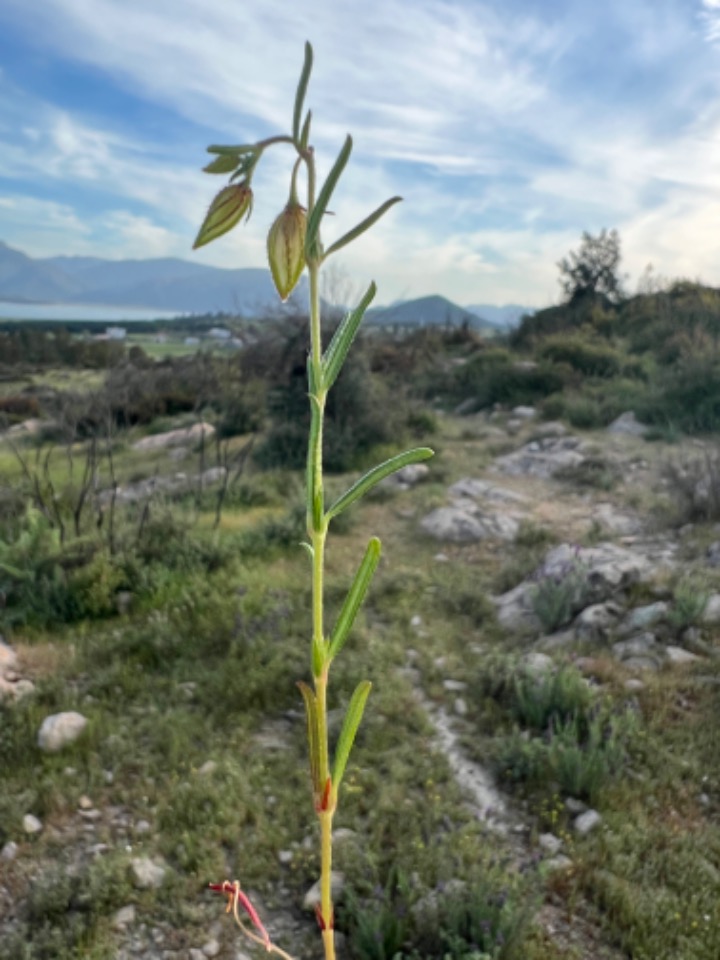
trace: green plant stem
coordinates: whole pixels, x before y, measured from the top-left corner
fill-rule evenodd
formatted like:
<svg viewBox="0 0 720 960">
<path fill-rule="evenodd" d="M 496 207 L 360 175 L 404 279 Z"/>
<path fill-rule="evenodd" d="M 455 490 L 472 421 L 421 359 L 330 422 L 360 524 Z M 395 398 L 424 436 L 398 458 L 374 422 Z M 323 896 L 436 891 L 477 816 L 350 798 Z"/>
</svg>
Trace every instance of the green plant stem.
<svg viewBox="0 0 720 960">
<path fill-rule="evenodd" d="M 325 648 L 324 625 L 324 563 L 327 521 L 323 511 L 321 516 L 315 505 L 323 502 L 323 475 L 322 446 L 326 389 L 323 381 L 320 298 L 319 293 L 319 262 L 314 260 L 308 263 L 310 295 L 311 363 L 316 395 L 311 400 L 313 417 L 317 418 L 318 428 L 310 439 L 311 447 L 308 454 L 314 468 L 308 472 L 308 514 L 311 526 L 310 532 L 313 549 L 312 587 L 313 629 L 313 648 Z M 334 809 L 334 794 L 328 787 L 330 780 L 327 720 L 327 698 L 328 666 L 324 665 L 321 674 L 313 676 L 317 701 L 317 718 L 319 757 L 319 781 L 323 792 L 322 799 L 331 806 L 318 810 L 321 833 L 321 895 L 320 910 L 325 960 L 335 960 L 332 894 L 332 824 Z M 311 155 L 308 161 L 309 185 L 308 208 L 311 212 L 314 201 L 314 163 Z"/>
</svg>

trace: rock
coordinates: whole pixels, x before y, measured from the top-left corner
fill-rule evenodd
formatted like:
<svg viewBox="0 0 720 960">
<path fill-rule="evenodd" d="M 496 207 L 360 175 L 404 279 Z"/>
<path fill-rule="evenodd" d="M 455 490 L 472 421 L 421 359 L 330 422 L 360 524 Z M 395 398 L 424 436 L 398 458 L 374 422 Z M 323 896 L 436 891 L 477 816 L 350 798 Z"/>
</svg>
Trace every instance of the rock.
<svg viewBox="0 0 720 960">
<path fill-rule="evenodd" d="M 546 871 L 553 872 L 557 872 L 567 870 L 573 866 L 572 860 L 568 857 L 561 854 L 546 861 L 544 865 Z"/>
<path fill-rule="evenodd" d="M 604 603 L 593 604 L 582 610 L 576 619 L 573 626 L 576 639 L 596 644 L 605 642 L 613 631 L 622 612 L 621 608 L 611 600 Z"/>
<path fill-rule="evenodd" d="M 455 714 L 462 717 L 466 716 L 468 712 L 468 707 L 465 699 L 461 697 L 457 697 L 454 702 L 453 707 Z"/>
<path fill-rule="evenodd" d="M 460 693 L 467 689 L 467 682 L 451 679 L 447 679 L 443 681 L 443 687 L 446 691 Z"/>
<path fill-rule="evenodd" d="M 286 865 L 290 864 L 294 858 L 294 854 L 292 850 L 282 850 L 278 852 L 278 859 L 281 864 Z"/>
<path fill-rule="evenodd" d="M 16 857 L 19 849 L 18 844 L 13 841 L 9 841 L 5 843 L 0 851 L 0 860 L 7 862 L 13 861 Z"/>
<path fill-rule="evenodd" d="M 435 539 L 456 543 L 471 543 L 486 539 L 512 540 L 516 536 L 519 526 L 518 522 L 509 516 L 500 514 L 479 516 L 457 507 L 438 507 L 422 520 L 420 525 L 424 532 Z"/>
<path fill-rule="evenodd" d="M 602 821 L 601 815 L 593 809 L 589 809 L 575 818 L 573 822 L 573 828 L 578 835 L 585 836 L 600 825 Z"/>
<path fill-rule="evenodd" d="M 24 833 L 30 836 L 35 835 L 41 832 L 43 828 L 43 824 L 38 818 L 31 814 L 27 814 L 23 817 L 22 826 Z"/>
<path fill-rule="evenodd" d="M 226 475 L 227 471 L 225 467 L 217 466 L 208 469 L 201 473 L 197 479 L 201 488 L 203 489 L 214 485 L 223 481 Z"/>
<path fill-rule="evenodd" d="M 648 427 L 638 421 L 635 416 L 634 412 L 630 411 L 623 413 L 612 422 L 607 428 L 607 432 L 611 434 L 639 437 L 643 436 L 648 432 Z"/>
<path fill-rule="evenodd" d="M 536 408 L 529 406 L 515 406 L 511 412 L 513 417 L 527 420 L 535 418 L 537 414 Z"/>
<path fill-rule="evenodd" d="M 588 809 L 586 804 L 582 801 L 574 797 L 567 797 L 564 802 L 564 805 L 567 811 L 572 815 L 577 815 L 583 813 Z"/>
<path fill-rule="evenodd" d="M 115 604 L 118 615 L 123 616 L 129 613 L 134 600 L 134 595 L 132 591 L 122 590 L 117 593 L 115 597 Z"/>
<path fill-rule="evenodd" d="M 141 451 L 154 451 L 171 447 L 195 445 L 204 437 L 205 443 L 215 435 L 215 429 L 212 425 L 205 423 L 198 423 L 189 428 L 175 430 L 145 437 L 133 444 L 131 448 Z"/>
<path fill-rule="evenodd" d="M 476 478 L 463 478 L 449 487 L 448 494 L 454 500 L 475 500 L 482 499 L 494 502 L 500 502 L 514 504 L 522 504 L 527 502 L 527 498 L 518 493 Z"/>
<path fill-rule="evenodd" d="M 214 938 L 204 944 L 202 948 L 202 954 L 207 958 L 215 958 L 220 952 L 220 943 Z"/>
<path fill-rule="evenodd" d="M 567 436 L 567 428 L 561 421 L 548 421 L 537 425 L 534 429 L 534 439 L 539 440 L 545 438 L 557 438 Z"/>
<path fill-rule="evenodd" d="M 669 608 L 667 603 L 663 601 L 631 609 L 618 628 L 618 635 L 625 636 L 653 626 L 667 617 Z"/>
<path fill-rule="evenodd" d="M 534 645 L 536 649 L 542 652 L 551 652 L 565 649 L 576 642 L 575 632 L 571 629 L 566 629 L 541 637 Z"/>
<path fill-rule="evenodd" d="M 608 533 L 620 536 L 629 536 L 639 534 L 642 529 L 642 522 L 637 515 L 618 510 L 612 503 L 601 503 L 594 506 L 592 517 L 593 523 L 599 526 Z"/>
<path fill-rule="evenodd" d="M 142 835 L 150 833 L 152 828 L 150 823 L 144 819 L 140 819 L 134 826 L 134 833 L 137 835 Z"/>
<path fill-rule="evenodd" d="M 681 647 L 670 645 L 665 647 L 665 653 L 669 662 L 674 665 L 683 665 L 700 661 L 702 659 L 695 654 Z"/>
<path fill-rule="evenodd" d="M 635 678 L 628 678 L 623 685 L 625 689 L 629 692 L 637 692 L 641 690 L 645 689 L 645 684 L 642 680 Z"/>
<path fill-rule="evenodd" d="M 117 931 L 121 931 L 135 923 L 136 915 L 136 908 L 132 905 L 127 905 L 116 912 L 113 917 L 112 922 L 112 928 Z"/>
<path fill-rule="evenodd" d="M 617 642 L 612 646 L 613 656 L 631 669 L 657 669 L 664 660 L 664 648 L 658 643 L 654 633 L 646 632 L 627 640 Z"/>
<path fill-rule="evenodd" d="M 17 656 L 14 650 L 10 645 L 6 644 L 2 638 L 0 638 L 0 676 L 5 676 L 7 672 L 16 668 L 17 664 Z"/>
<path fill-rule="evenodd" d="M 543 833 L 538 838 L 538 843 L 541 849 L 552 856 L 556 855 L 560 850 L 562 848 L 563 842 L 560 838 L 551 833 Z"/>
<path fill-rule="evenodd" d="M 716 567 L 720 566 L 720 541 L 714 541 L 707 549 L 706 554 L 707 564 L 712 567 Z"/>
<path fill-rule="evenodd" d="M 45 718 L 38 733 L 38 746 L 43 752 L 50 753 L 58 752 L 68 745 L 73 743 L 80 737 L 88 723 L 88 719 L 78 712 L 70 711 L 51 715 Z"/>
<path fill-rule="evenodd" d="M 37 436 L 42 430 L 45 424 L 50 422 L 35 418 L 30 418 L 9 428 L 7 432 L 10 435 L 18 435 Z"/>
<path fill-rule="evenodd" d="M 154 862 L 148 857 L 133 858 L 130 865 L 132 882 L 135 887 L 140 890 L 151 889 L 159 889 L 163 884 L 167 871 L 165 866 Z"/>
<path fill-rule="evenodd" d="M 214 774 L 218 766 L 216 761 L 212 760 L 206 760 L 198 770 L 198 775 L 206 777 Z"/>
<path fill-rule="evenodd" d="M 548 655 L 540 652 L 533 651 L 526 654 L 522 659 L 522 668 L 526 674 L 535 679 L 541 679 L 548 673 L 554 671 L 555 664 L 552 658 Z"/>
<path fill-rule="evenodd" d="M 307 892 L 303 900 L 303 908 L 307 911 L 314 911 L 315 907 L 320 904 L 321 896 L 320 882 L 319 878 Z M 333 870 L 331 873 L 331 883 L 332 895 L 334 902 L 341 898 L 345 883 L 345 878 L 343 873 Z"/>
<path fill-rule="evenodd" d="M 627 670 L 634 671 L 657 671 L 660 665 L 657 659 L 651 656 L 634 656 L 622 661 L 623 665 Z"/>
<path fill-rule="evenodd" d="M 584 575 L 587 589 L 586 606 L 604 601 L 655 572 L 655 564 L 646 555 L 612 543 L 604 542 L 591 547 L 581 549 L 569 544 L 562 544 L 549 551 L 535 576 L 561 577 L 567 575 L 568 570 L 580 568 Z"/>
<path fill-rule="evenodd" d="M 585 459 L 581 452 L 582 442 L 577 438 L 570 436 L 563 437 L 544 437 L 530 442 L 517 451 L 497 458 L 492 468 L 511 476 L 530 476 L 542 479 L 548 479 L 561 470 L 579 466 Z"/>
<path fill-rule="evenodd" d="M 78 805 L 81 810 L 89 810 L 93 808 L 93 802 L 87 795 L 83 795 L 79 798 Z"/>
<path fill-rule="evenodd" d="M 387 490 L 404 491 L 415 485 L 429 475 L 430 469 L 427 465 L 423 463 L 417 464 L 410 464 L 402 468 L 383 480 L 379 486 Z"/>
<path fill-rule="evenodd" d="M 542 626 L 534 611 L 532 601 L 532 592 L 537 585 L 524 582 L 502 595 L 490 598 L 496 608 L 498 622 L 505 629 L 514 633 L 538 633 Z"/>
<path fill-rule="evenodd" d="M 705 624 L 716 624 L 720 623 L 720 594 L 714 593 L 709 596 L 705 608 L 701 617 L 701 622 Z"/>
</svg>

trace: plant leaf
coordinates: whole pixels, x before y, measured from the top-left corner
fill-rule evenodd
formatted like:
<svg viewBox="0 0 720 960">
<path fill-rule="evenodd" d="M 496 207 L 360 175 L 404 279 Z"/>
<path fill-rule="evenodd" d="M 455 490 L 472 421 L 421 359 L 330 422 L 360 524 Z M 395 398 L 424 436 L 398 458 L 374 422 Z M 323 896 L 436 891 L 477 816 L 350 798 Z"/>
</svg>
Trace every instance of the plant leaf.
<svg viewBox="0 0 720 960">
<path fill-rule="evenodd" d="M 326 515 L 328 519 L 336 516 L 366 493 L 386 477 L 408 465 L 420 462 L 429 458 L 435 454 L 431 448 L 419 447 L 404 452 L 390 459 L 370 470 L 351 486 L 329 509 Z"/>
<path fill-rule="evenodd" d="M 341 650 L 349 634 L 366 594 L 375 571 L 379 562 L 381 551 L 381 541 L 374 536 L 370 541 L 342 607 L 330 639 L 328 654 L 328 659 L 332 660 Z"/>
<path fill-rule="evenodd" d="M 356 688 L 350 701 L 345 717 L 335 752 L 332 780 L 333 789 L 337 795 L 356 735 L 363 716 L 365 706 L 372 684 L 368 681 L 362 681 Z"/>
<path fill-rule="evenodd" d="M 312 519 L 312 528 L 315 532 L 321 529 L 324 521 L 324 504 L 322 487 L 317 484 L 317 470 L 319 459 L 319 447 L 321 443 L 321 419 L 319 405 L 316 397 L 312 393 L 310 397 L 311 405 L 311 416 L 307 460 L 307 506 L 309 514 L 309 519 Z"/>
<path fill-rule="evenodd" d="M 228 146 L 214 145 L 207 147 L 207 152 L 212 154 L 223 155 L 240 155 L 254 152 L 258 149 L 256 144 L 245 144 L 243 145 Z"/>
<path fill-rule="evenodd" d="M 384 203 L 355 227 L 332 244 L 325 253 L 326 258 L 351 242 L 366 231 L 376 222 L 395 204 L 402 201 L 402 197 L 395 196 Z"/>
<path fill-rule="evenodd" d="M 305 97 L 312 68 L 313 60 L 313 52 L 311 44 L 306 41 L 305 46 L 304 62 L 297 89 L 294 107 L 293 122 L 293 140 L 298 141 L 300 137 L 300 123 Z"/>
<path fill-rule="evenodd" d="M 317 243 L 321 221 L 326 211 L 333 192 L 342 173 L 349 159 L 352 149 L 352 137 L 348 134 L 341 150 L 321 189 L 312 211 L 308 219 L 306 238 L 306 260 L 313 260 L 317 251 Z"/>
<path fill-rule="evenodd" d="M 300 137 L 300 147 L 303 151 L 307 150 L 309 141 L 312 116 L 312 111 L 308 110 L 302 129 Z"/>
<path fill-rule="evenodd" d="M 218 156 L 203 168 L 203 172 L 214 174 L 221 174 L 230 173 L 235 170 L 240 161 L 240 155 L 236 154 L 224 154 Z"/>
<path fill-rule="evenodd" d="M 303 697 L 306 711 L 311 779 L 314 796 L 316 800 L 321 794 L 323 786 L 320 781 L 320 750 L 318 728 L 317 698 L 312 689 L 302 681 L 298 681 L 298 686 Z"/>
<path fill-rule="evenodd" d="M 346 315 L 336 330 L 323 356 L 323 384 L 326 390 L 330 389 L 342 368 L 365 312 L 372 301 L 377 289 L 375 283 L 371 282 L 370 286 L 357 307 Z"/>
</svg>

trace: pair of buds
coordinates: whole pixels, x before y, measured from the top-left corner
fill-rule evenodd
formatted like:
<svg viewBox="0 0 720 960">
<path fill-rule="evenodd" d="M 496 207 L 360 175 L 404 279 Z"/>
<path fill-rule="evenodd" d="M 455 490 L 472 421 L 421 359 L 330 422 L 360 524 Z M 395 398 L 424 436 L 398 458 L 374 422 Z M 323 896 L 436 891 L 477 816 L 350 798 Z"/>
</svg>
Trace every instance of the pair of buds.
<svg viewBox="0 0 720 960">
<path fill-rule="evenodd" d="M 305 244 L 307 220 L 306 210 L 292 197 L 273 223 L 267 236 L 267 251 L 272 277 L 278 293 L 284 302 L 297 285 L 305 265 Z M 252 211 L 253 193 L 248 181 L 228 185 L 217 194 L 210 207 L 194 243 L 194 250 L 208 243 L 232 229 L 244 216 L 247 221 Z"/>
</svg>

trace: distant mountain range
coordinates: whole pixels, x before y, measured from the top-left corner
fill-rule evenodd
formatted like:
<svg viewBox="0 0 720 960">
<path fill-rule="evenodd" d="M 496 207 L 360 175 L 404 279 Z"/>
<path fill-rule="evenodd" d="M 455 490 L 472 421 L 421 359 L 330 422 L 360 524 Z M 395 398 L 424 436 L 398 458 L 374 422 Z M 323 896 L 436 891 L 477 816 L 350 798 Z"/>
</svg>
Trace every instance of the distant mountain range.
<svg viewBox="0 0 720 960">
<path fill-rule="evenodd" d="M 268 271 L 262 268 L 224 269 L 175 258 L 113 261 L 95 257 L 63 256 L 35 259 L 0 241 L 0 300 L 56 304 L 84 304 L 133 308 L 138 307 L 195 314 L 222 313 L 252 318 L 278 312 L 278 299 Z M 461 325 L 466 322 L 477 328 L 505 328 L 531 309 L 513 305 L 502 307 L 481 304 L 463 308 L 440 296 L 431 296 L 372 310 L 369 320 L 380 325 Z M 300 309 L 305 309 L 307 287 L 305 277 L 290 300 Z"/>
</svg>

